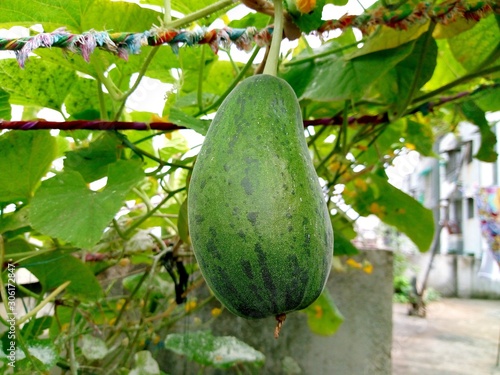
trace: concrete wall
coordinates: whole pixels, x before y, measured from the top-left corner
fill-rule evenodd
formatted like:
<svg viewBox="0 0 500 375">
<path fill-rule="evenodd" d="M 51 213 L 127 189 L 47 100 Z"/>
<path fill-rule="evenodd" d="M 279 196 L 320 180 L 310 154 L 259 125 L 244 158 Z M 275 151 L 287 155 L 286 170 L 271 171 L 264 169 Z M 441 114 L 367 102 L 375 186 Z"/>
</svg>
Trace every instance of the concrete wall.
<svg viewBox="0 0 500 375">
<path fill-rule="evenodd" d="M 333 272 L 327 286 L 331 293 L 337 306 L 345 317 L 345 321 L 334 336 L 324 337 L 311 333 L 307 325 L 305 314 L 298 312 L 288 315 L 279 340 L 274 340 L 273 333 L 275 322 L 273 318 L 255 321 L 244 320 L 226 312 L 208 326 L 216 335 L 232 335 L 244 341 L 265 354 L 266 358 L 265 367 L 251 373 L 278 375 L 282 374 L 333 375 L 386 375 L 391 373 L 392 317 L 392 252 L 380 250 L 367 250 L 355 259 L 370 261 L 374 267 L 373 273 L 369 275 L 359 270 L 350 268 L 345 272 Z M 166 350 L 158 356 L 163 370 L 171 374 L 195 374 L 198 370 L 197 366 Z M 285 369 L 284 363 L 291 360 L 295 361 L 295 371 Z M 221 374 L 226 372 L 206 369 L 203 374 Z M 206 321 L 208 317 L 199 316 L 197 318 Z M 195 329 L 190 323 L 189 330 Z M 199 328 L 208 328 L 202 324 Z"/>
<path fill-rule="evenodd" d="M 494 281 L 478 275 L 481 264 L 481 260 L 473 256 L 449 254 L 436 254 L 427 285 L 435 289 L 444 297 L 475 298 L 496 299 L 500 299 L 500 281 Z M 429 254 L 416 254 L 411 259 L 412 264 L 416 264 L 420 282 L 426 268 L 429 260 Z"/>
</svg>

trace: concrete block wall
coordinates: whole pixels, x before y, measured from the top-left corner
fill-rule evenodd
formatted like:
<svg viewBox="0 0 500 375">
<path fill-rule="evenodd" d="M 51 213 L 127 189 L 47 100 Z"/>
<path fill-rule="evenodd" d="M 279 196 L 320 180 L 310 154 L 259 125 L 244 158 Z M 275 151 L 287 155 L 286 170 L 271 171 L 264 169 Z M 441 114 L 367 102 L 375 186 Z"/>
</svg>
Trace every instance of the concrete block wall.
<svg viewBox="0 0 500 375">
<path fill-rule="evenodd" d="M 391 373 L 392 319 L 392 297 L 393 291 L 392 280 L 393 256 L 391 252 L 382 250 L 368 250 L 355 257 L 358 261 L 367 260 L 373 264 L 373 273 L 369 274 L 357 269 L 349 269 L 345 272 L 333 272 L 327 285 L 337 306 L 345 317 L 345 321 L 335 335 L 327 337 L 312 334 L 308 327 L 305 314 L 298 312 L 288 314 L 279 340 L 274 340 L 273 333 L 275 322 L 273 318 L 253 321 L 237 318 L 226 311 L 207 327 L 202 324 L 200 328 L 210 328 L 215 335 L 234 335 L 265 354 L 266 360 L 264 367 L 252 373 L 278 375 L 282 374 L 333 375 L 386 375 Z M 194 374 L 199 370 L 198 366 L 169 351 L 159 354 L 162 370 L 172 374 Z M 204 374 L 230 374 L 238 372 L 209 369 L 205 369 Z M 209 317 L 197 316 L 197 321 L 207 321 Z M 286 364 L 292 362 L 295 368 L 293 373 Z M 195 328 L 191 325 L 187 329 L 192 330 Z M 214 307 L 220 305 L 214 302 Z"/>
</svg>

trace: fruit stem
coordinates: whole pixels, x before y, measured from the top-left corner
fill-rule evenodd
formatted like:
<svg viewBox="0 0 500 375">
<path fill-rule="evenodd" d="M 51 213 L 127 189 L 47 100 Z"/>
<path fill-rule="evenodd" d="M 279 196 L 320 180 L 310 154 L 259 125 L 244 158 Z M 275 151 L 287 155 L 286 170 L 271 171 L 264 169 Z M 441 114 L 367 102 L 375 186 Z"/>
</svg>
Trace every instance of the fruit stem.
<svg viewBox="0 0 500 375">
<path fill-rule="evenodd" d="M 282 313 L 275 316 L 277 323 L 274 333 L 274 338 L 277 339 L 279 338 L 279 335 L 284 322 L 286 319 L 286 313 Z"/>
<path fill-rule="evenodd" d="M 263 73 L 268 75 L 277 76 L 277 72 L 281 42 L 282 40 L 284 19 L 283 12 L 282 0 L 274 0 L 274 27 L 270 49 L 268 57 Z"/>
</svg>

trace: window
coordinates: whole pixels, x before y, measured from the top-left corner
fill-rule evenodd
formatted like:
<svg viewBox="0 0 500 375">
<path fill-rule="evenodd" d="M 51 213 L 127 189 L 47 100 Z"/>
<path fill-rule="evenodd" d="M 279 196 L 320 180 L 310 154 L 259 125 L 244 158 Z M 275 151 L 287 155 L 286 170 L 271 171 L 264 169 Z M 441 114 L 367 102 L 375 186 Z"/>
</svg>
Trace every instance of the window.
<svg viewBox="0 0 500 375">
<path fill-rule="evenodd" d="M 467 198 L 467 218 L 470 219 L 474 218 L 475 212 L 475 205 L 474 198 L 470 197 L 471 198 Z"/>
</svg>

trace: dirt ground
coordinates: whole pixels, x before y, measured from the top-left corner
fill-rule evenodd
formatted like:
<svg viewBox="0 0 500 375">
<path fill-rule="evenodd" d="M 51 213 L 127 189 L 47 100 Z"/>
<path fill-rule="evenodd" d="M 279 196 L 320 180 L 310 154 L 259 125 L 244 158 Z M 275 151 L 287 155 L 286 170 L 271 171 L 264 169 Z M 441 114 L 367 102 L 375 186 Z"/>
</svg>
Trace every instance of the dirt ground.
<svg viewBox="0 0 500 375">
<path fill-rule="evenodd" d="M 393 375 L 500 375 L 500 368 L 497 364 L 498 347 L 500 336 L 500 300 L 443 299 L 437 302 L 432 302 L 428 305 L 426 318 L 411 317 L 407 315 L 407 305 L 401 304 L 395 304 L 393 310 L 393 346 L 392 350 L 393 370 Z"/>
</svg>

